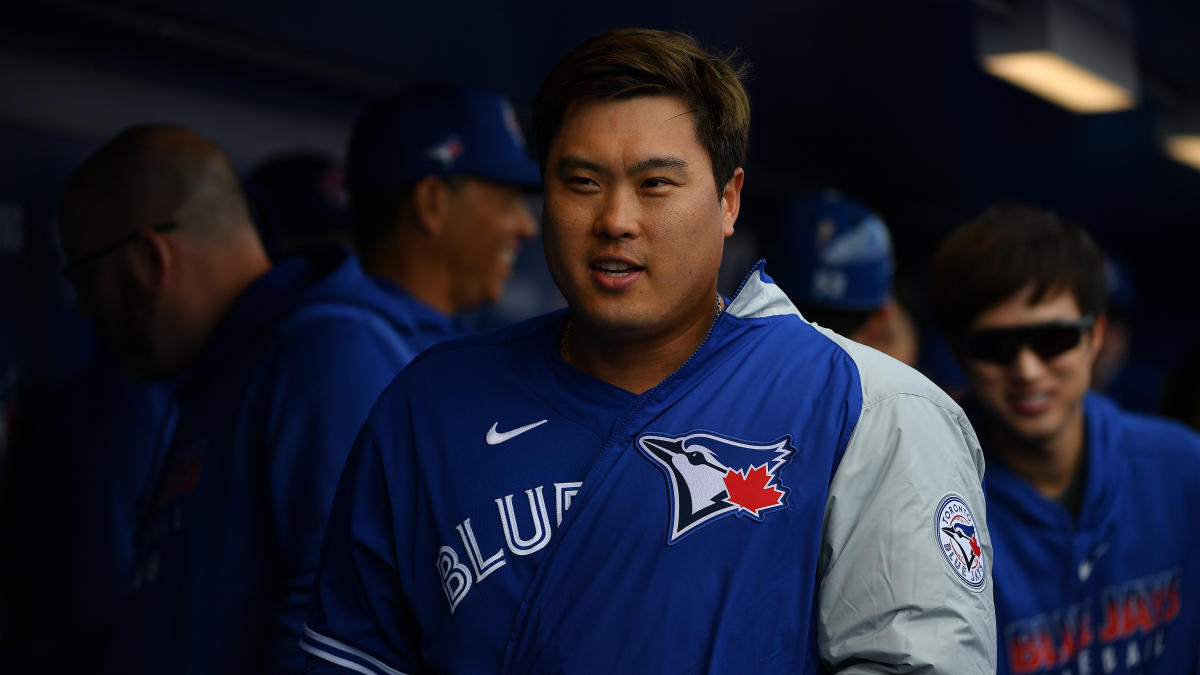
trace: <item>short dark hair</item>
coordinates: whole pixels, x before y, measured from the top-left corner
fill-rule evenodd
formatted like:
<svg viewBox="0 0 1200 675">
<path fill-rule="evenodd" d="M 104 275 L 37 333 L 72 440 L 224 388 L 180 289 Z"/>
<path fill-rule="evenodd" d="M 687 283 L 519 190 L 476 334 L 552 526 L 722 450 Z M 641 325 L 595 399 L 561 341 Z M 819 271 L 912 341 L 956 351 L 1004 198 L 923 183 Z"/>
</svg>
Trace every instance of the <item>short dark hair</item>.
<svg viewBox="0 0 1200 675">
<path fill-rule="evenodd" d="M 354 245 L 360 255 L 365 257 L 389 238 L 393 233 L 397 222 L 415 187 L 414 182 L 401 184 L 354 188 L 349 191 L 349 197 Z"/>
<path fill-rule="evenodd" d="M 1102 315 L 1105 309 L 1106 285 L 1102 254 L 1094 241 L 1083 228 L 1045 209 L 1022 203 L 997 204 L 952 233 L 940 246 L 933 257 L 930 280 L 933 311 L 940 328 L 952 342 L 961 340 L 972 323 L 986 310 L 1032 284 L 1031 302 L 1038 302 L 1048 295 L 1066 290 L 1072 294 L 1083 314 Z"/>
<path fill-rule="evenodd" d="M 396 224 L 413 195 L 418 181 L 349 189 L 349 198 L 354 246 L 360 257 L 368 258 L 375 249 L 386 242 L 395 232 Z M 441 178 L 452 191 L 460 190 L 470 176 L 466 174 L 453 174 Z"/>
<path fill-rule="evenodd" d="M 570 106 L 578 101 L 627 99 L 644 96 L 667 95 L 681 98 L 693 112 L 697 137 L 711 159 L 718 197 L 738 167 L 744 164 L 748 143 L 750 103 L 742 83 L 747 67 L 734 61 L 734 55 L 720 56 L 708 52 L 692 37 L 683 33 L 631 28 L 607 31 L 585 41 L 565 56 L 546 77 L 534 101 L 532 120 L 533 147 L 544 174 L 550 145 L 559 132 Z"/>
</svg>

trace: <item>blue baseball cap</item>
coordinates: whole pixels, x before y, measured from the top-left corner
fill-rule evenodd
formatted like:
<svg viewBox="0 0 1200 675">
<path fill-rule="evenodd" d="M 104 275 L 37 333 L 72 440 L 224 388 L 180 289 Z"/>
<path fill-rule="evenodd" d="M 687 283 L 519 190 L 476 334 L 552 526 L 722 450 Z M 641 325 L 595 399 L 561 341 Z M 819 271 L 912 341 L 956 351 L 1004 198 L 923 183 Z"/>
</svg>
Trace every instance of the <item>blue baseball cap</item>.
<svg viewBox="0 0 1200 675">
<path fill-rule="evenodd" d="M 333 158 L 322 153 L 307 151 L 296 151 L 273 156 L 254 167 L 246 181 L 246 188 L 263 226 L 274 230 L 316 234 L 349 231 L 350 227 L 349 209 L 344 189 L 344 169 Z"/>
<path fill-rule="evenodd" d="M 894 263 L 890 236 L 884 222 L 866 207 L 833 191 L 792 199 L 784 208 L 779 239 L 784 274 L 780 284 L 796 303 L 846 310 L 872 310 L 882 306 L 890 297 L 894 271 Z"/>
<path fill-rule="evenodd" d="M 527 188 L 541 187 L 540 169 L 530 156 L 511 104 L 503 97 L 482 87 L 435 84 L 421 84 L 406 88 L 373 104 L 356 123 L 351 135 L 346 161 L 346 181 L 350 190 L 417 181 L 427 176 L 469 175 Z"/>
</svg>

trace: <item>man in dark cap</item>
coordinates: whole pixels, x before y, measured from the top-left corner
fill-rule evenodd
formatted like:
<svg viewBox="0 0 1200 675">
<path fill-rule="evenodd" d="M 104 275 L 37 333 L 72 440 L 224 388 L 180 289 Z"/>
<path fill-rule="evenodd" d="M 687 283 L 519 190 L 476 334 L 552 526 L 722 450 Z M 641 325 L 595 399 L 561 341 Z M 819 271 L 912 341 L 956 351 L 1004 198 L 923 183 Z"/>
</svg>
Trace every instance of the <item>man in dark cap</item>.
<svg viewBox="0 0 1200 675">
<path fill-rule="evenodd" d="M 355 243 L 368 273 L 386 281 L 409 305 L 424 327 L 427 345 L 458 332 L 452 320 L 459 312 L 498 300 L 522 242 L 536 235 L 536 224 L 525 200 L 526 193 L 540 188 L 540 172 L 528 153 L 511 105 L 502 96 L 481 87 L 419 83 L 373 104 L 354 126 L 347 156 L 347 177 Z"/>
</svg>

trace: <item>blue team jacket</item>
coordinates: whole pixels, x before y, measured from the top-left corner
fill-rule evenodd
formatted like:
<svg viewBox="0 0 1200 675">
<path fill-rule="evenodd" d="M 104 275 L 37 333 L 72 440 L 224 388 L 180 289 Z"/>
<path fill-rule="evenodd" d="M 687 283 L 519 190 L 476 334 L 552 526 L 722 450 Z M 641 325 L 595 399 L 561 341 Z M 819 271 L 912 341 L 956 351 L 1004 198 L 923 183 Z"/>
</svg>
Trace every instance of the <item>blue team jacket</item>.
<svg viewBox="0 0 1200 675">
<path fill-rule="evenodd" d="M 1125 412 L 1100 395 L 1090 394 L 1085 398 L 1086 458 L 1084 497 L 1077 520 L 1059 503 L 1044 498 L 998 460 L 990 461 L 986 480 L 988 517 L 995 548 L 995 599 L 997 609 L 1001 674 L 1196 674 L 1200 634 L 1200 539 L 1191 536 L 1191 527 L 1200 520 L 1200 436 L 1173 422 Z"/>
<path fill-rule="evenodd" d="M 143 509 L 132 573 L 128 580 L 106 669 L 113 673 L 246 673 L 297 672 L 303 661 L 296 647 L 329 507 L 347 453 L 376 396 L 412 356 L 450 330 L 449 321 L 440 326 L 412 300 L 365 276 L 354 257 L 342 248 L 331 248 L 277 266 L 244 293 L 212 336 L 194 366 L 177 382 L 172 396 L 173 434 L 163 457 L 161 476 Z"/>
<path fill-rule="evenodd" d="M 981 487 L 982 457 L 962 410 L 910 368 L 806 323 L 774 285 L 756 268 L 693 357 L 659 385 L 639 397 L 576 371 L 560 358 L 557 347 L 564 314 L 554 313 L 488 335 L 443 343 L 416 359 L 383 394 L 360 435 L 335 499 L 313 606 L 300 646 L 311 654 L 308 672 L 407 673 L 669 673 L 754 672 L 807 673 L 852 667 L 864 660 L 961 675 L 994 671 L 994 637 Z"/>
</svg>

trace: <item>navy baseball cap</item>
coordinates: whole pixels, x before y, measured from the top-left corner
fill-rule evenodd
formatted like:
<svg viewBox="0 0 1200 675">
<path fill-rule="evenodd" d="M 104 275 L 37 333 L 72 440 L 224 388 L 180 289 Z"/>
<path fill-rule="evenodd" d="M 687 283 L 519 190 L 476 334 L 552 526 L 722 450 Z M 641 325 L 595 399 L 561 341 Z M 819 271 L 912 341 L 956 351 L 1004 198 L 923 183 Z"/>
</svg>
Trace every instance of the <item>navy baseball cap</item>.
<svg viewBox="0 0 1200 675">
<path fill-rule="evenodd" d="M 780 283 L 796 303 L 846 310 L 872 310 L 882 306 L 890 298 L 894 271 L 894 263 L 890 236 L 884 222 L 866 207 L 831 191 L 795 198 L 785 206 L 779 239 L 786 280 Z"/>
<path fill-rule="evenodd" d="M 349 209 L 344 189 L 344 169 L 332 158 L 322 153 L 306 151 L 296 151 L 270 157 L 253 168 L 246 182 L 246 188 L 263 226 L 282 231 L 286 230 L 314 234 L 349 231 L 350 225 Z"/>
<path fill-rule="evenodd" d="M 427 176 L 469 175 L 527 188 L 541 187 L 540 169 L 530 156 L 511 104 L 503 97 L 482 87 L 435 84 L 421 84 L 406 88 L 373 104 L 356 123 L 351 135 L 346 161 L 346 181 L 350 190 L 417 181 Z"/>
</svg>

